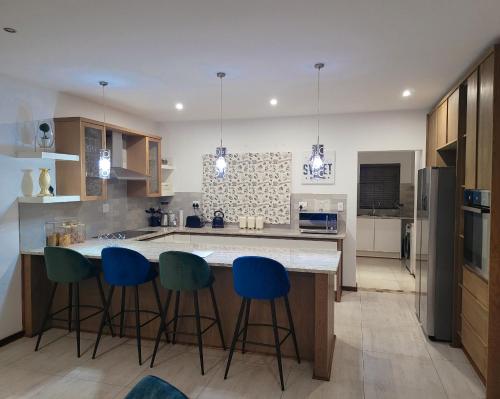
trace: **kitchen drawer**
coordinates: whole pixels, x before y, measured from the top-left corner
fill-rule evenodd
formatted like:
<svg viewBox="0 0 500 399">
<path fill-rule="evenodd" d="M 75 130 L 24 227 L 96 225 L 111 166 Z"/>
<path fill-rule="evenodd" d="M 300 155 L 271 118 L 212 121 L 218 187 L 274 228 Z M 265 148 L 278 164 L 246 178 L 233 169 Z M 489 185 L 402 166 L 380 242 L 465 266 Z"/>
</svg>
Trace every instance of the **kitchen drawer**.
<svg viewBox="0 0 500 399">
<path fill-rule="evenodd" d="M 471 325 L 473 329 L 478 335 L 481 339 L 483 343 L 488 343 L 488 313 L 486 309 L 472 296 L 466 288 L 462 288 L 462 317 Z"/>
<path fill-rule="evenodd" d="M 462 317 L 462 343 L 465 349 L 476 366 L 485 378 L 487 367 L 487 348 L 474 331 L 469 323 Z"/>
<path fill-rule="evenodd" d="M 463 267 L 463 285 L 469 292 L 475 298 L 488 310 L 488 284 L 477 275 L 471 271 L 467 267 Z"/>
</svg>

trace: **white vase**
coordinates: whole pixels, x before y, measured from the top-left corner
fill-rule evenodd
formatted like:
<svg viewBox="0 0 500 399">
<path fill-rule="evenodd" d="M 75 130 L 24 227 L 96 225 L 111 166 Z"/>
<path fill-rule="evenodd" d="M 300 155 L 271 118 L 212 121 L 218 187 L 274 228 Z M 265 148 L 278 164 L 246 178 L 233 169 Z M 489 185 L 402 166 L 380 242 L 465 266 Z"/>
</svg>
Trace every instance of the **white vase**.
<svg viewBox="0 0 500 399">
<path fill-rule="evenodd" d="M 23 170 L 23 176 L 22 180 L 21 185 L 22 192 L 25 197 L 32 197 L 33 195 L 34 188 L 33 173 L 32 175 L 33 170 L 31 169 L 27 169 Z"/>
<path fill-rule="evenodd" d="M 51 196 L 51 194 L 49 191 L 50 184 L 51 180 L 50 178 L 49 169 L 47 168 L 40 168 L 40 175 L 39 177 L 40 193 L 37 195 L 41 197 L 46 196 Z"/>
</svg>

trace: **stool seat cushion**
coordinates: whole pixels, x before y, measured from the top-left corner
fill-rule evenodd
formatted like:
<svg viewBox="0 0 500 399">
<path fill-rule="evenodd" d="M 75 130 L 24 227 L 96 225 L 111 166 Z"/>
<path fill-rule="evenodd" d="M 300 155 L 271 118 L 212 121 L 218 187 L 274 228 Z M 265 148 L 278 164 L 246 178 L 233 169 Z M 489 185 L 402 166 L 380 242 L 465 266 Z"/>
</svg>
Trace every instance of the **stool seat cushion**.
<svg viewBox="0 0 500 399">
<path fill-rule="evenodd" d="M 214 276 L 212 270 L 204 259 L 194 254 L 180 251 L 170 251 L 160 254 L 159 260 L 160 280 L 162 285 L 168 289 L 177 291 L 188 290 L 190 291 L 197 290 L 211 286 L 214 281 Z"/>
<path fill-rule="evenodd" d="M 58 247 L 44 247 L 44 256 L 48 279 L 58 283 L 75 283 L 96 276 L 99 272 L 98 268 L 80 253 L 68 248 Z"/>
<path fill-rule="evenodd" d="M 189 398 L 172 385 L 161 379 L 152 375 L 148 375 L 141 379 L 127 395 L 124 399 L 187 399 Z"/>
<path fill-rule="evenodd" d="M 234 288 L 238 295 L 245 298 L 267 300 L 278 298 L 287 295 L 290 289 L 290 283 L 288 273 L 282 264 L 273 259 L 257 256 L 243 256 L 234 260 L 233 265 L 233 276 Z"/>
<path fill-rule="evenodd" d="M 136 286 L 150 281 L 156 278 L 158 274 L 151 263 L 141 254 L 136 251 L 127 248 L 115 247 L 108 247 L 103 249 L 101 253 L 102 259 L 102 264 L 105 281 L 110 285 L 119 286 Z"/>
</svg>

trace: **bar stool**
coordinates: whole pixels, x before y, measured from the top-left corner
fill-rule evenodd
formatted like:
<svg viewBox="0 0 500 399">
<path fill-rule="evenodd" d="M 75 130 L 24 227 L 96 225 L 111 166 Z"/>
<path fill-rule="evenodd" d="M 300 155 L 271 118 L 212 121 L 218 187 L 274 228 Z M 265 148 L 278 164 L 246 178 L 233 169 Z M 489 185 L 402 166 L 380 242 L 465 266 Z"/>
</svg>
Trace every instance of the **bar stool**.
<svg viewBox="0 0 500 399">
<path fill-rule="evenodd" d="M 131 249 L 116 247 L 109 247 L 103 249 L 101 253 L 104 278 L 108 285 L 110 286 L 106 303 L 106 312 L 110 308 L 115 287 L 122 287 L 121 306 L 120 311 L 111 317 L 111 320 L 120 315 L 120 337 L 124 336 L 124 328 L 129 327 L 124 325 L 124 319 L 125 313 L 135 312 L 135 326 L 139 365 L 142 365 L 141 338 L 141 328 L 160 317 L 161 323 L 163 323 L 161 304 L 157 286 L 155 280 L 158 274 L 154 268 L 143 255 Z M 154 291 L 154 293 L 158 308 L 158 312 L 147 310 L 141 310 L 139 303 L 139 286 L 151 281 Z M 133 287 L 135 306 L 133 310 L 125 309 L 125 303 L 126 287 Z M 103 316 L 100 326 L 93 353 L 92 358 L 95 359 L 98 347 L 106 320 Z M 152 314 L 155 316 L 141 324 L 140 313 Z"/>
<path fill-rule="evenodd" d="M 163 310 L 163 317 L 166 318 L 173 290 L 176 291 L 176 296 L 174 316 L 171 320 L 160 325 L 156 338 L 155 346 L 150 366 L 153 367 L 161 335 L 171 323 L 173 323 L 172 340 L 172 344 L 175 344 L 176 334 L 187 335 L 196 335 L 198 344 L 201 370 L 201 374 L 204 375 L 203 347 L 202 335 L 212 327 L 217 324 L 222 345 L 225 351 L 226 348 L 217 305 L 212 285 L 215 280 L 212 271 L 206 261 L 202 258 L 194 254 L 178 251 L 169 251 L 161 254 L 159 258 L 159 263 L 160 279 L 162 286 L 168 290 L 167 301 Z M 198 291 L 204 288 L 209 288 L 211 297 L 212 305 L 214 310 L 215 318 L 200 315 L 199 306 Z M 179 304 L 181 291 L 189 291 L 193 294 L 195 315 L 179 315 Z M 179 318 L 195 318 L 196 322 L 196 334 L 188 332 L 181 332 L 177 331 L 177 323 Z M 206 320 L 211 320 L 212 322 L 202 330 L 201 325 L 201 319 Z"/>
<path fill-rule="evenodd" d="M 59 247 L 44 247 L 44 254 L 45 264 L 48 278 L 53 284 L 49 300 L 38 335 L 35 351 L 38 351 L 42 336 L 46 325 L 49 319 L 57 321 L 65 321 L 67 320 L 54 318 L 54 316 L 68 309 L 68 331 L 71 332 L 73 319 L 72 315 L 73 307 L 75 310 L 75 327 L 77 342 L 77 356 L 80 357 L 80 323 L 102 312 L 103 314 L 103 320 L 107 321 L 112 335 L 114 335 L 109 315 L 106 310 L 104 294 L 99 274 L 99 269 L 81 254 L 71 249 Z M 90 305 L 80 305 L 80 282 L 92 278 L 96 279 L 101 300 L 102 307 Z M 68 284 L 68 306 L 51 313 L 54 297 L 59 284 Z M 90 308 L 99 310 L 83 318 L 80 318 L 80 308 Z M 75 300 L 75 304 L 73 306 L 73 296 Z"/>
<path fill-rule="evenodd" d="M 298 363 L 300 363 L 300 358 L 291 311 L 288 299 L 288 295 L 290 288 L 290 283 L 287 271 L 280 263 L 272 259 L 256 256 L 244 256 L 234 260 L 232 269 L 234 286 L 235 290 L 242 300 L 224 376 L 226 380 L 237 341 L 242 343 L 242 352 L 245 353 L 245 345 L 248 344 L 275 347 L 282 391 L 284 388 L 281 354 L 281 346 L 291 334 Z M 269 300 L 271 309 L 272 324 L 249 323 L 250 306 L 253 299 L 258 300 Z M 249 326 L 272 327 L 274 334 L 274 345 L 258 342 L 247 341 L 247 331 Z M 283 297 L 290 327 L 288 328 L 277 325 L 275 299 Z M 284 338 L 280 339 L 279 330 L 283 330 L 287 332 Z M 245 310 L 244 327 L 240 330 L 241 322 Z M 243 340 L 238 339 L 243 333 Z"/>
</svg>

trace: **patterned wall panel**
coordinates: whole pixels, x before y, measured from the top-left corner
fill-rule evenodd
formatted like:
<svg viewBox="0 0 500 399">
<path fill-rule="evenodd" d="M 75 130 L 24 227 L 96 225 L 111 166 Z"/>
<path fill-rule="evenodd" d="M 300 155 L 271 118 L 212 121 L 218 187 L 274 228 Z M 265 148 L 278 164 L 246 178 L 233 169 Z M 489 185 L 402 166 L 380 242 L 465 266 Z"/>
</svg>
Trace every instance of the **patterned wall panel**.
<svg viewBox="0 0 500 399">
<path fill-rule="evenodd" d="M 270 153 L 240 153 L 227 155 L 227 168 L 225 177 L 221 179 L 217 178 L 215 172 L 215 155 L 205 154 L 203 158 L 203 214 L 210 219 L 216 210 L 222 209 L 227 222 L 238 222 L 239 215 L 254 216 L 264 216 L 265 222 L 273 224 L 290 224 L 291 165 L 292 154 L 288 152 L 284 153 L 274 152 Z"/>
</svg>

